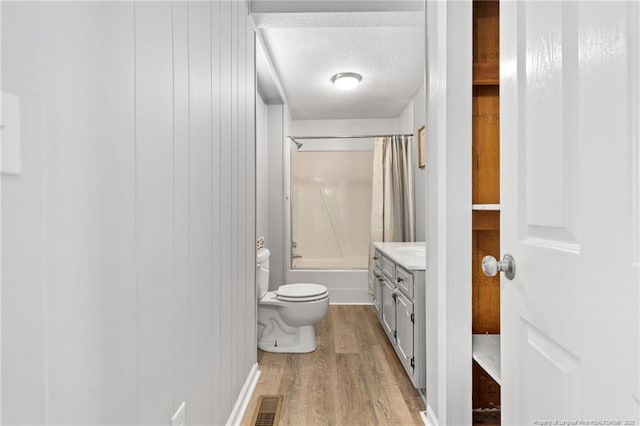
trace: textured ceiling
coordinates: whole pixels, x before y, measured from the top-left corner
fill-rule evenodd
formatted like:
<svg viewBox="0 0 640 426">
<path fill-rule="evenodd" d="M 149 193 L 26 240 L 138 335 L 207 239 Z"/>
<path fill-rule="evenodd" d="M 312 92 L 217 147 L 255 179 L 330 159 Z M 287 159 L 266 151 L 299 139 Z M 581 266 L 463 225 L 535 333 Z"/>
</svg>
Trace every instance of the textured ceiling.
<svg viewBox="0 0 640 426">
<path fill-rule="evenodd" d="M 319 12 L 292 13 L 288 12 L 254 14 L 254 21 L 257 26 L 291 114 L 294 119 L 385 118 L 398 117 L 424 83 L 424 42 L 423 15 L 421 11 L 328 12 L 323 10 Z M 340 72 L 358 72 L 364 77 L 362 83 L 353 91 L 340 91 L 330 83 L 331 76 Z"/>
</svg>

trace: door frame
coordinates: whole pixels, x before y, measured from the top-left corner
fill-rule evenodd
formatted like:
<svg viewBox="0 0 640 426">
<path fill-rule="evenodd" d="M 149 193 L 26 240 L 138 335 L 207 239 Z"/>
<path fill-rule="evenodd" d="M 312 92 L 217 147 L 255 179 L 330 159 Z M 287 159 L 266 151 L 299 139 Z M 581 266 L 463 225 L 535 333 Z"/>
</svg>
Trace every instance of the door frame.
<svg viewBox="0 0 640 426">
<path fill-rule="evenodd" d="M 472 75 L 472 0 L 426 1 L 426 81 L 427 199 L 427 269 L 426 273 L 427 347 L 427 422 L 433 424 L 472 424 L 472 308 L 471 304 L 472 288 L 471 264 L 472 260 Z"/>
<path fill-rule="evenodd" d="M 0 425 L 2 422 L 2 386 L 3 382 L 2 377 L 2 287 L 2 260 L 3 256 L 2 245 L 2 195 L 1 184 L 0 186 Z M 2 4 L 0 1 L 0 96 L 1 98 L 2 80 Z M 3 120 L 2 107 L 2 103 L 0 99 L 0 123 L 1 125 Z M 2 130 L 0 127 L 0 148 L 2 145 Z M 0 165 L 2 162 L 1 148 L 0 151 Z M 2 179 L 1 175 L 0 179 Z"/>
</svg>

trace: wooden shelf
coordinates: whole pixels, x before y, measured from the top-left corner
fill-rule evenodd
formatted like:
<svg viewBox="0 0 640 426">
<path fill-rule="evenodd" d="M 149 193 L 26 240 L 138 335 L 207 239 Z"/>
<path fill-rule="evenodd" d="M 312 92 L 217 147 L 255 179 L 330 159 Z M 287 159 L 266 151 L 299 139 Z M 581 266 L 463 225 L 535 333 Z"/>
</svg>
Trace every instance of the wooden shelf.
<svg viewBox="0 0 640 426">
<path fill-rule="evenodd" d="M 499 66 L 497 62 L 495 63 L 473 63 L 473 77 L 472 81 L 473 85 L 499 85 Z"/>
<path fill-rule="evenodd" d="M 472 231 L 499 231 L 500 227 L 500 211 L 491 209 L 472 209 Z"/>
<path fill-rule="evenodd" d="M 473 118 L 472 135 L 473 140 L 472 147 L 472 204 L 500 204 L 500 124 L 499 91 L 498 86 L 477 86 L 473 88 L 472 108 Z"/>
<path fill-rule="evenodd" d="M 474 334 L 472 337 L 472 348 L 473 358 L 483 370 L 484 370 L 499 384 L 501 384 L 500 357 L 500 334 Z"/>
</svg>

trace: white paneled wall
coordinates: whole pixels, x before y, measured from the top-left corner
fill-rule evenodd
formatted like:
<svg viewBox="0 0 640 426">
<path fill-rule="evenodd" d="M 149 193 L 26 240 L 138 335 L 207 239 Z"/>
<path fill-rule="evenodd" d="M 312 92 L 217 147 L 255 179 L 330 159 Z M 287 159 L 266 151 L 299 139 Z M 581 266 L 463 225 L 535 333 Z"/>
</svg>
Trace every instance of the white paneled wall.
<svg viewBox="0 0 640 426">
<path fill-rule="evenodd" d="M 267 169 L 268 179 L 268 238 L 265 242 L 271 253 L 270 260 L 269 288 L 273 291 L 285 282 L 285 268 L 288 263 L 285 259 L 285 246 L 286 242 L 285 229 L 284 169 L 284 149 L 288 148 L 289 141 L 285 142 L 284 123 L 286 106 L 280 105 L 270 105 L 267 107 L 268 131 L 267 139 L 268 149 L 267 157 L 268 163 Z"/>
<path fill-rule="evenodd" d="M 268 122 L 268 106 L 265 104 L 260 95 L 256 96 L 256 204 L 256 230 L 257 236 L 264 236 L 266 241 L 270 241 L 269 236 L 269 226 L 270 222 L 269 217 L 269 165 L 268 161 L 270 148 L 268 137 L 269 133 Z"/>
<path fill-rule="evenodd" d="M 413 108 L 413 124 L 412 133 L 414 133 L 414 146 L 413 150 L 414 166 L 414 184 L 416 219 L 416 241 L 426 241 L 426 168 L 419 169 L 418 164 L 418 131 L 426 122 L 426 94 L 424 86 L 414 95 Z"/>
<path fill-rule="evenodd" d="M 424 85 L 414 96 L 413 100 L 398 118 L 399 126 L 399 131 L 403 133 L 410 133 L 414 135 L 414 140 L 412 149 L 414 178 L 414 187 L 416 228 L 416 241 L 426 241 L 426 168 L 419 168 L 418 147 L 418 131 L 426 122 L 426 94 Z"/>
<path fill-rule="evenodd" d="M 179 404 L 186 400 L 188 424 L 220 424 L 226 421 L 256 359 L 255 262 L 255 136 L 254 33 L 244 1 L 142 2 L 2 2 L 2 90 L 20 97 L 23 164 L 20 176 L 2 176 L 2 424 L 167 424 Z"/>
</svg>

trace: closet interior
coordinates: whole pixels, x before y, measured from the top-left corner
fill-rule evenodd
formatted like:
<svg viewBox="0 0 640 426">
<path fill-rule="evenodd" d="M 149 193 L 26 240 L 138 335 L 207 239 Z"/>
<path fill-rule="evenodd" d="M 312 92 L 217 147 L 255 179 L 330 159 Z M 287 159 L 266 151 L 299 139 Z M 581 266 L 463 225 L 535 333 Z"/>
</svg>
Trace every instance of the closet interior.
<svg viewBox="0 0 640 426">
<path fill-rule="evenodd" d="M 472 217 L 472 281 L 473 385 L 473 414 L 474 424 L 500 424 L 500 276 L 488 277 L 483 274 L 481 265 L 483 256 L 491 255 L 497 258 L 500 254 L 500 152 L 499 147 L 500 125 L 499 94 L 499 1 L 473 0 L 473 65 L 472 148 L 473 152 L 472 195 L 473 212 Z"/>
</svg>

